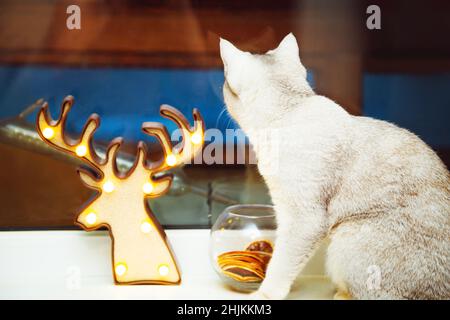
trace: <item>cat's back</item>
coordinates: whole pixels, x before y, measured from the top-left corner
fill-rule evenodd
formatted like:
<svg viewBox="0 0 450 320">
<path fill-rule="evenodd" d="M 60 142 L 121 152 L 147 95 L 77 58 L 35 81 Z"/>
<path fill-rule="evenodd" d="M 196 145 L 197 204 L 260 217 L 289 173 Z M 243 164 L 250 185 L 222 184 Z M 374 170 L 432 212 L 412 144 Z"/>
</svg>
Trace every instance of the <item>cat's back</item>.
<svg viewBox="0 0 450 320">
<path fill-rule="evenodd" d="M 373 214 L 380 212 L 392 212 L 393 208 L 422 207 L 424 210 L 406 210 L 411 214 L 418 216 L 430 214 L 436 212 L 430 221 L 450 226 L 450 176 L 448 170 L 435 152 L 418 137 L 409 131 L 387 122 L 366 117 L 356 117 L 352 117 L 350 128 L 346 133 L 349 137 L 347 155 L 342 174 L 342 179 L 339 191 L 331 202 L 331 209 L 336 212 L 337 221 L 344 216 L 362 213 Z M 350 195 L 358 194 L 358 198 L 352 197 L 351 201 L 347 201 Z"/>
<path fill-rule="evenodd" d="M 281 105 L 279 110 L 285 110 L 279 113 L 275 125 L 286 127 L 287 126 L 294 126 L 300 129 L 307 127 L 311 128 L 315 127 L 320 128 L 323 134 L 327 134 L 327 130 L 322 130 L 327 127 L 329 132 L 330 129 L 329 124 L 333 124 L 337 127 L 341 127 L 345 122 L 349 120 L 351 116 L 339 105 L 330 99 L 326 97 L 318 95 L 314 95 L 309 97 L 306 97 L 300 101 L 296 108 L 286 111 Z"/>
<path fill-rule="evenodd" d="M 362 183 L 366 182 L 381 188 L 385 187 L 410 196 L 425 194 L 427 190 L 433 190 L 436 197 L 440 197 L 440 202 L 450 206 L 450 176 L 446 167 L 436 153 L 416 135 L 409 131 L 387 122 L 366 117 L 353 117 L 352 131 L 348 133 L 353 137 L 350 145 L 352 157 L 349 170 L 355 174 L 354 178 L 362 178 Z M 450 208 L 446 207 L 447 213 Z"/>
<path fill-rule="evenodd" d="M 351 137 L 351 146 L 352 150 L 355 155 L 355 160 L 378 166 L 380 169 L 387 165 L 390 169 L 405 170 L 404 174 L 416 175 L 420 179 L 426 179 L 429 174 L 436 174 L 440 176 L 449 183 L 449 175 L 447 169 L 441 160 L 437 155 L 426 143 L 413 133 L 388 122 L 367 117 L 361 117 L 353 116 L 351 128 L 348 133 Z"/>
</svg>

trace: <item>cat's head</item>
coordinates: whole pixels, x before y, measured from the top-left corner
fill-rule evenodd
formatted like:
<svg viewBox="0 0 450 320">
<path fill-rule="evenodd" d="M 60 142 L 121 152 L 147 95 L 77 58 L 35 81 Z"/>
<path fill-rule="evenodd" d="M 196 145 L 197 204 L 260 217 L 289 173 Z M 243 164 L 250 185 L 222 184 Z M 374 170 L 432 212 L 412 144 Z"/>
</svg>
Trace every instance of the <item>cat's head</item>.
<svg viewBox="0 0 450 320">
<path fill-rule="evenodd" d="M 269 116 L 275 112 L 280 112 L 294 102 L 299 97 L 313 92 L 306 80 L 306 70 L 300 61 L 298 44 L 294 35 L 290 32 L 280 43 L 278 47 L 263 54 L 253 54 L 240 50 L 228 41 L 220 38 L 220 51 L 224 66 L 225 80 L 223 88 L 224 99 L 231 116 L 241 124 L 250 118 L 254 118 L 257 114 Z"/>
</svg>

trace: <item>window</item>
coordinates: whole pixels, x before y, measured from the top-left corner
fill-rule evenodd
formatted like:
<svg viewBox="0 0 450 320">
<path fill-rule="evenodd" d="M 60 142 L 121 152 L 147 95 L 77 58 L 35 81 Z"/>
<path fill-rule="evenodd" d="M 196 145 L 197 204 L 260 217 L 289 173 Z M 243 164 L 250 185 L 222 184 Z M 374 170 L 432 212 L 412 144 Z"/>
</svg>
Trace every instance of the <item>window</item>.
<svg viewBox="0 0 450 320">
<path fill-rule="evenodd" d="M 449 44 L 450 21 L 445 16 L 450 6 L 444 2 L 426 7 L 418 2 L 380 1 L 382 20 L 380 31 L 366 28 L 367 1 L 224 1 L 128 1 L 110 2 L 87 0 L 76 1 L 81 13 L 80 30 L 67 28 L 67 3 L 56 1 L 36 1 L 18 0 L 0 2 L 0 134 L 1 196 L 0 229 L 58 229 L 75 228 L 73 223 L 78 207 L 93 194 L 80 183 L 75 170 L 76 163 L 47 149 L 33 137 L 35 111 L 19 116 L 27 108 L 41 98 L 49 102 L 51 112 L 56 117 L 63 98 L 68 94 L 75 96 L 75 105 L 68 119 L 68 132 L 76 137 L 89 114 L 97 112 L 103 121 L 95 137 L 96 147 L 101 148 L 116 136 L 124 136 L 126 143 L 119 155 L 125 159 L 132 159 L 138 139 L 144 140 L 152 149 L 151 159 L 157 159 L 161 151 L 155 140 L 143 134 L 140 129 L 143 121 L 163 121 L 157 110 L 161 104 L 170 104 L 188 114 L 193 107 L 199 108 L 205 119 L 207 128 L 216 128 L 223 132 L 228 128 L 238 128 L 224 110 L 222 94 L 223 68 L 219 53 L 219 36 L 230 40 L 243 50 L 262 52 L 273 49 L 286 34 L 293 32 L 299 41 L 301 58 L 317 93 L 330 97 L 353 114 L 371 116 L 392 121 L 417 133 L 437 151 L 448 165 L 450 161 L 450 132 L 448 128 Z M 164 226 L 176 228 L 209 227 L 224 208 L 233 203 L 270 203 L 268 192 L 254 165 L 195 165 L 177 169 L 173 187 L 167 196 L 151 201 L 152 210 Z M 171 131 L 175 127 L 169 122 L 163 122 Z"/>
</svg>

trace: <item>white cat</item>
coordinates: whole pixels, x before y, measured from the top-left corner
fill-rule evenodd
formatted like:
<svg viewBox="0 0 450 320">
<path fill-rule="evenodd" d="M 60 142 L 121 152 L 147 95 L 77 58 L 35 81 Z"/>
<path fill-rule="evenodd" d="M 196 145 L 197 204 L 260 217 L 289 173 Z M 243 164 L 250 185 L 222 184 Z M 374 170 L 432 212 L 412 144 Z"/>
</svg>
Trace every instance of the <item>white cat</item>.
<svg viewBox="0 0 450 320">
<path fill-rule="evenodd" d="M 277 48 L 261 55 L 241 51 L 224 39 L 219 42 L 225 72 L 224 97 L 229 112 L 247 134 L 255 149 L 259 169 L 268 185 L 277 216 L 278 233 L 273 257 L 268 267 L 266 277 L 258 291 L 253 294 L 256 298 L 283 299 L 289 292 L 291 285 L 322 239 L 330 237 L 327 259 L 327 270 L 337 289 L 337 297 L 365 299 L 450 299 L 450 174 L 436 154 L 414 134 L 389 123 L 365 117 L 352 116 L 328 98 L 315 94 L 306 80 L 306 70 L 300 61 L 298 46 L 294 35 L 288 34 Z M 267 148 L 267 141 L 260 139 L 262 131 L 277 138 L 276 148 Z"/>
</svg>

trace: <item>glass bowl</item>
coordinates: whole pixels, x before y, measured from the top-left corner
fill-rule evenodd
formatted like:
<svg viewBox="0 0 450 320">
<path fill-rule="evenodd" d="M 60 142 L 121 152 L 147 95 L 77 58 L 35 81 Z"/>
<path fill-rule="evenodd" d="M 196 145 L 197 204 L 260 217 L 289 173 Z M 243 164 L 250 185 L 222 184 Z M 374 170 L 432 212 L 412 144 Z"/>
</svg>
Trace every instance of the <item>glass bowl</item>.
<svg viewBox="0 0 450 320">
<path fill-rule="evenodd" d="M 257 289 L 264 278 L 267 265 L 272 255 L 274 240 L 275 240 L 276 224 L 273 206 L 267 205 L 258 205 L 235 205 L 227 208 L 220 214 L 211 230 L 210 245 L 210 255 L 213 266 L 215 270 L 224 283 L 236 290 L 244 292 L 250 292 Z"/>
</svg>

